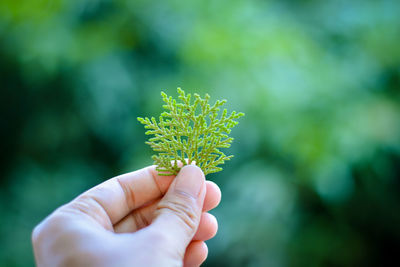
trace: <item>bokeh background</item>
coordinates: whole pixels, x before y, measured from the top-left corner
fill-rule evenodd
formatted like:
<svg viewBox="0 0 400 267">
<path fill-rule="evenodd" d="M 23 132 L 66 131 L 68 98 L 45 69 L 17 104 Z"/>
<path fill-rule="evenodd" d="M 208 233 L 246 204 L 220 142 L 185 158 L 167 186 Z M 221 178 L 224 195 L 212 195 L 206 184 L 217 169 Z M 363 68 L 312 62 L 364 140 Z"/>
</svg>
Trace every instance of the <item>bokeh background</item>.
<svg viewBox="0 0 400 267">
<path fill-rule="evenodd" d="M 191 93 L 210 94 L 213 101 L 223 98 L 229 100 L 226 108 L 247 113 L 232 133 L 236 142 L 226 151 L 236 157 L 225 165 L 224 171 L 207 177 L 220 185 L 223 195 L 222 204 L 213 212 L 219 220 L 219 234 L 209 242 L 209 258 L 203 266 L 399 266 L 400 228 L 400 2 L 396 0 L 222 0 L 218 1 L 144 0 L 47 0 L 27 1 L 1 0 L 0 5 L 0 180 L 0 266 L 33 266 L 30 238 L 32 228 L 54 209 L 89 188 L 113 176 L 152 164 L 150 148 L 145 145 L 144 129 L 136 120 L 136 116 L 157 116 L 161 110 L 161 89 L 174 97 L 178 86 Z"/>
</svg>

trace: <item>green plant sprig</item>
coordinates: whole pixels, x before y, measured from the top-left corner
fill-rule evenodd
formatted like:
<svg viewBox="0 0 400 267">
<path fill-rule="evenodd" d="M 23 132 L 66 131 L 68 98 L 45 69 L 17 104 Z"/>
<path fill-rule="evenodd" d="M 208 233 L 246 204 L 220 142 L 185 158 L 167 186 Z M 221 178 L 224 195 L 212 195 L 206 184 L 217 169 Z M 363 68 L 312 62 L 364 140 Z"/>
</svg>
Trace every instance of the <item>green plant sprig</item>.
<svg viewBox="0 0 400 267">
<path fill-rule="evenodd" d="M 187 94 L 180 88 L 178 88 L 178 98 L 182 101 L 178 103 L 176 100 L 162 92 L 161 95 L 164 102 L 163 108 L 166 110 L 160 115 L 158 124 L 154 117 L 137 118 L 140 123 L 142 123 L 147 130 L 145 135 L 155 135 L 145 142 L 151 146 L 154 151 L 160 153 L 152 156 L 156 168 L 160 175 L 168 176 L 177 174 L 182 166 L 193 163 L 193 162 L 203 170 L 204 174 L 214 173 L 223 170 L 218 166 L 231 159 L 234 155 L 226 156 L 219 148 L 230 148 L 233 138 L 228 136 L 234 126 L 239 123 L 234 120 L 244 116 L 244 113 L 238 113 L 234 111 L 229 115 L 226 109 L 223 109 L 222 114 L 218 119 L 218 113 L 227 100 L 217 100 L 214 105 L 210 106 L 209 101 L 210 97 L 207 93 L 203 99 L 198 94 L 194 94 L 194 100 L 191 104 L 191 94 Z"/>
</svg>

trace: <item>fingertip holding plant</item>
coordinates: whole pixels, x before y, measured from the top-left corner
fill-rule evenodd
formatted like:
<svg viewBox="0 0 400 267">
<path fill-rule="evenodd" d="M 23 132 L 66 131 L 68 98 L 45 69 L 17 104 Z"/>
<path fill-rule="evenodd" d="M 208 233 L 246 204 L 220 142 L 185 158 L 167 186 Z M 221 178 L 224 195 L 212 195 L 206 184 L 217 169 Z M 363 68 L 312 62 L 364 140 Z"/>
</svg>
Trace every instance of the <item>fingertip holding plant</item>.
<svg viewBox="0 0 400 267">
<path fill-rule="evenodd" d="M 154 135 L 146 143 L 158 154 L 152 156 L 154 163 L 159 174 L 165 176 L 176 175 L 183 166 L 194 163 L 203 170 L 205 175 L 223 170 L 218 166 L 231 159 L 233 155 L 226 156 L 219 148 L 229 148 L 233 140 L 229 135 L 232 128 L 238 124 L 236 120 L 245 115 L 234 111 L 228 115 L 227 109 L 223 109 L 222 115 L 218 117 L 220 109 L 228 101 L 224 100 L 217 100 L 212 107 L 209 103 L 210 96 L 207 93 L 203 99 L 198 94 L 194 94 L 194 101 L 191 101 L 191 94 L 186 94 L 181 88 L 177 88 L 179 102 L 163 92 L 160 93 L 164 102 L 163 108 L 166 110 L 159 115 L 159 123 L 154 117 L 148 118 L 144 118 L 138 117 L 138 121 L 143 124 L 146 130 L 146 135 Z"/>
</svg>

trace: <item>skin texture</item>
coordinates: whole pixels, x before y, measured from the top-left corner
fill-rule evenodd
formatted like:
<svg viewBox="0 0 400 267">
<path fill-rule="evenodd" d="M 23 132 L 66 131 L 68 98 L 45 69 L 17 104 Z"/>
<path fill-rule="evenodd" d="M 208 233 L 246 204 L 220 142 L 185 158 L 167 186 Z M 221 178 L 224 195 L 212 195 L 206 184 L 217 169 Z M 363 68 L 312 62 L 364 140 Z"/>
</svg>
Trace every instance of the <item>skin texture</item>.
<svg viewBox="0 0 400 267">
<path fill-rule="evenodd" d="M 198 266 L 206 259 L 208 251 L 205 241 L 211 238 L 216 234 L 218 226 L 215 217 L 207 212 L 219 204 L 221 197 L 221 192 L 217 185 L 210 181 L 206 181 L 201 169 L 193 165 L 189 165 L 182 168 L 178 176 L 158 176 L 154 166 L 112 178 L 82 194 L 72 201 L 54 211 L 35 228 L 32 234 L 33 249 L 37 266 Z"/>
</svg>

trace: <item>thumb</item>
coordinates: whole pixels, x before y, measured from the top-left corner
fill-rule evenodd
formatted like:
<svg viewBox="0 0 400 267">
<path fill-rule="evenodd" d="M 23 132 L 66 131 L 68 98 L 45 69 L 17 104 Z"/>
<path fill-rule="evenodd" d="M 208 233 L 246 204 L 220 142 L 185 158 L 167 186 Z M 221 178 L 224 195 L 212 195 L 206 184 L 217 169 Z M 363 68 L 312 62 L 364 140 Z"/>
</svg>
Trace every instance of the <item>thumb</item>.
<svg viewBox="0 0 400 267">
<path fill-rule="evenodd" d="M 164 244 L 169 248 L 174 250 L 173 253 L 178 253 L 179 257 L 183 258 L 186 248 L 191 241 L 197 230 L 200 220 L 204 200 L 206 191 L 205 180 L 204 174 L 199 167 L 192 165 L 187 165 L 182 168 L 171 185 L 163 198 L 159 203 L 157 207 L 156 216 L 150 227 L 154 230 L 162 231 L 162 235 L 167 238 L 163 239 L 169 244 Z"/>
</svg>

